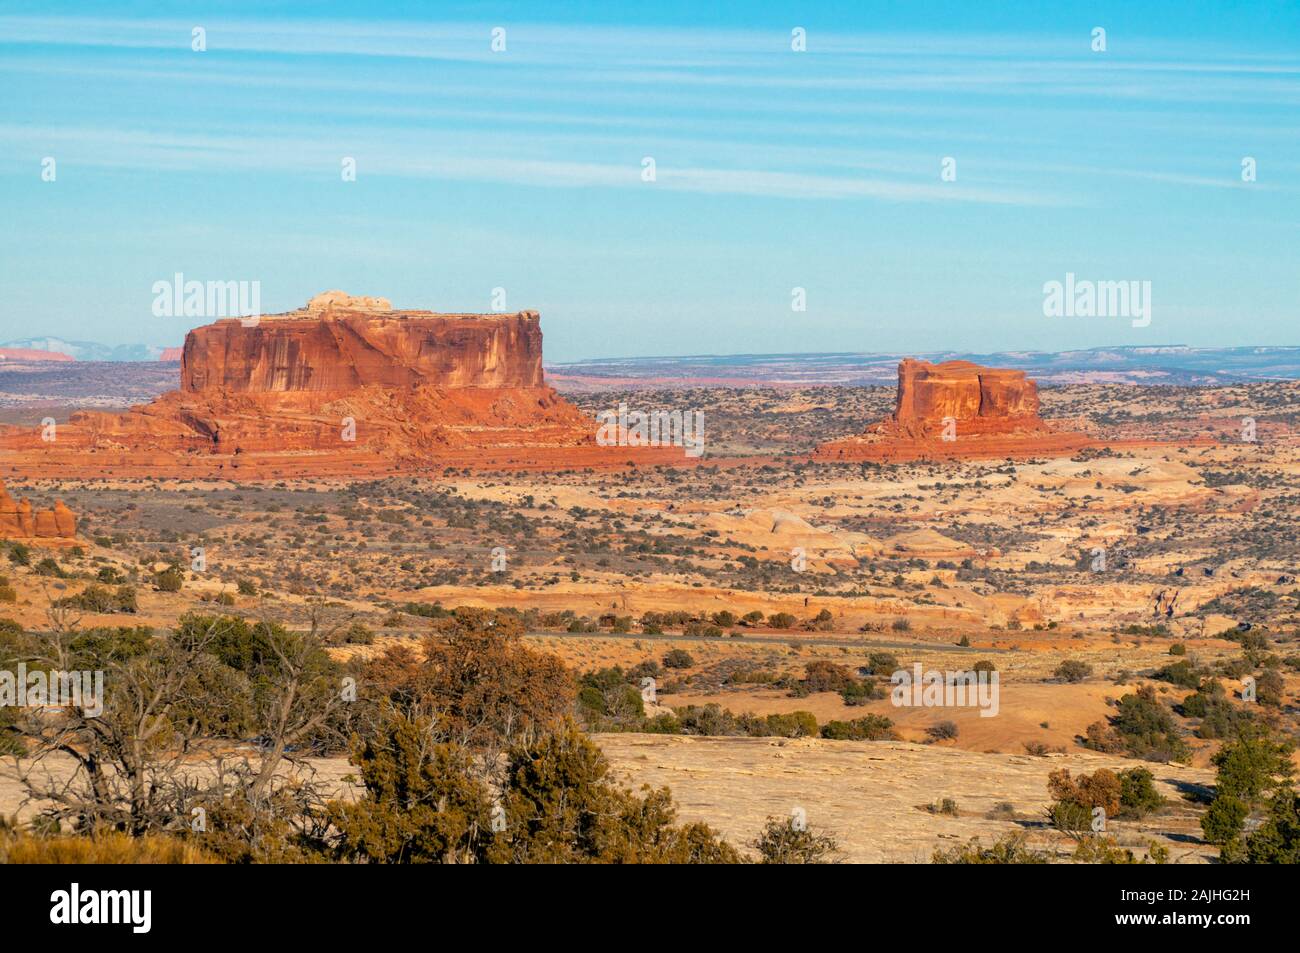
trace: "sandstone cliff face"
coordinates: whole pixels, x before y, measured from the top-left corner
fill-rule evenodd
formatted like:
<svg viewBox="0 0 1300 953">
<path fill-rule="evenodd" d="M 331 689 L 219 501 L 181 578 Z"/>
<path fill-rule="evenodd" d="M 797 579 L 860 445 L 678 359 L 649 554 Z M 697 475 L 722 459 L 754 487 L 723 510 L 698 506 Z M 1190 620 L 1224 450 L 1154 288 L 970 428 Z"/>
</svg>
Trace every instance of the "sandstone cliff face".
<svg viewBox="0 0 1300 953">
<path fill-rule="evenodd" d="M 945 417 L 957 421 L 959 433 L 963 424 L 975 426 L 986 432 L 1041 427 L 1037 385 L 1028 379 L 1023 371 L 986 368 L 967 361 L 951 361 L 937 364 L 907 358 L 899 364 L 899 380 L 894 423 L 913 436 L 928 436 L 941 431 Z"/>
<path fill-rule="evenodd" d="M 844 438 L 821 445 L 814 454 L 817 459 L 893 461 L 972 457 L 1024 456 L 1071 453 L 1093 443 L 1086 435 L 1052 429 L 1039 415 L 1038 386 L 1021 371 L 989 368 L 965 361 L 952 361 L 936 364 L 908 358 L 899 363 L 899 381 L 894 413 L 859 436 Z"/>
<path fill-rule="evenodd" d="M 59 500 L 51 510 L 34 510 L 28 500 L 15 501 L 0 482 L 0 538 L 17 538 L 21 539 L 40 538 L 56 538 L 73 539 L 76 534 L 76 519 L 72 512 Z"/>
<path fill-rule="evenodd" d="M 561 398 L 543 382 L 541 324 L 537 312 L 473 315 L 393 310 L 387 299 L 355 297 L 333 290 L 314 297 L 302 310 L 250 320 L 225 319 L 189 332 L 182 350 L 180 389 L 124 413 L 80 412 L 58 429 L 56 441 L 44 442 L 29 428 L 0 427 L 0 451 L 23 451 L 5 456 L 9 472 L 72 475 L 235 476 L 242 478 L 337 475 L 360 476 L 448 466 L 553 467 L 681 462 L 682 448 L 598 447 L 595 421 Z"/>
<path fill-rule="evenodd" d="M 535 312 L 500 315 L 433 315 L 418 312 L 374 313 L 333 309 L 322 313 L 304 312 L 264 319 L 251 327 L 234 318 L 196 329 L 188 335 L 182 351 L 181 391 L 185 393 L 347 392 L 371 385 L 401 389 L 425 384 L 449 388 L 535 388 L 543 386 L 540 321 Z"/>
</svg>

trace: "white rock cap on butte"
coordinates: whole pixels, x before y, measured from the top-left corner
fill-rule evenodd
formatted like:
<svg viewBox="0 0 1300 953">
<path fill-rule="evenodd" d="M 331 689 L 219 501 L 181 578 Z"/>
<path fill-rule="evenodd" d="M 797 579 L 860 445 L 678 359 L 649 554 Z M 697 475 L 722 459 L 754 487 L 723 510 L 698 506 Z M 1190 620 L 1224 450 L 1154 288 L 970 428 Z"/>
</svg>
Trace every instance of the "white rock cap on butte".
<svg viewBox="0 0 1300 953">
<path fill-rule="evenodd" d="M 357 311 L 392 311 L 392 305 L 388 299 L 379 297 L 353 296 L 341 290 L 329 290 L 313 296 L 307 304 L 305 310 L 309 312 L 327 311 L 336 308 Z"/>
</svg>

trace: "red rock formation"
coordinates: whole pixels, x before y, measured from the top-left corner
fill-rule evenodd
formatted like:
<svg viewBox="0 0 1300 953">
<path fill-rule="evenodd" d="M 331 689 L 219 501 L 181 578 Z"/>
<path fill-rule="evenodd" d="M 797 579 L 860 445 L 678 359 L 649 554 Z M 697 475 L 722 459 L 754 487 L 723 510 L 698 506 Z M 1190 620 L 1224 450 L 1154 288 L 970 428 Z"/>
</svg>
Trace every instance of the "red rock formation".
<svg viewBox="0 0 1300 953">
<path fill-rule="evenodd" d="M 0 538 L 37 539 L 74 539 L 76 534 L 76 519 L 72 512 L 59 500 L 51 510 L 34 510 L 28 500 L 15 501 L 0 482 Z"/>
<path fill-rule="evenodd" d="M 0 428 L 0 466 L 19 474 L 35 469 L 43 475 L 238 475 L 242 478 L 371 474 L 445 466 L 552 467 L 683 461 L 683 449 L 599 447 L 596 422 L 559 397 L 543 380 L 541 324 L 537 312 L 473 315 L 394 310 L 386 300 L 326 292 L 298 311 L 252 319 L 225 319 L 189 332 L 182 350 L 180 389 L 124 413 L 77 412 L 45 442 L 32 429 Z"/>
<path fill-rule="evenodd" d="M 829 442 L 818 447 L 814 457 L 825 460 L 869 460 L 892 461 L 938 458 L 1024 456 L 1071 453 L 1093 443 L 1083 434 L 1055 430 L 1040 418 L 1037 386 L 1023 371 L 987 368 L 963 360 L 935 364 L 908 358 L 899 363 L 899 382 L 894 413 L 862 435 Z"/>
<path fill-rule="evenodd" d="M 61 352 L 46 351 L 34 349 L 12 348 L 0 348 L 0 362 L 8 361 L 28 363 L 43 362 L 74 362 L 75 358 Z"/>
<path fill-rule="evenodd" d="M 372 385 L 398 389 L 424 385 L 451 388 L 543 388 L 539 315 L 535 312 L 482 315 L 449 315 L 408 312 L 365 313 L 333 310 L 326 312 L 303 312 L 261 320 L 253 327 L 233 318 L 193 330 L 187 337 L 182 351 L 181 386 L 182 393 L 345 392 Z"/>
</svg>

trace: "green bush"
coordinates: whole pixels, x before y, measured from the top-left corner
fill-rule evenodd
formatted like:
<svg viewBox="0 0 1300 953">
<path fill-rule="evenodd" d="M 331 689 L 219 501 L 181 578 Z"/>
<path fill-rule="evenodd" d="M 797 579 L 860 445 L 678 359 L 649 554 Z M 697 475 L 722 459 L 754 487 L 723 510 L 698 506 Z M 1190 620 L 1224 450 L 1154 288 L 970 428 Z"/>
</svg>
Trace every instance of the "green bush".
<svg viewBox="0 0 1300 953">
<path fill-rule="evenodd" d="M 1093 670 L 1090 664 L 1078 660 L 1068 659 L 1059 664 L 1054 672 L 1054 677 L 1068 683 L 1076 683 L 1081 682 L 1092 675 Z"/>
<path fill-rule="evenodd" d="M 1201 679 L 1189 661 L 1184 659 L 1170 664 L 1153 673 L 1153 678 L 1164 681 L 1183 687 L 1195 689 L 1199 687 Z"/>
<path fill-rule="evenodd" d="M 682 649 L 672 649 L 663 656 L 662 661 L 663 666 L 668 669 L 679 669 L 691 667 L 694 663 L 693 657 L 686 651 Z"/>
<path fill-rule="evenodd" d="M 893 722 L 885 716 L 870 714 L 850 721 L 833 720 L 822 726 L 820 734 L 824 738 L 834 740 L 895 740 L 898 734 L 893 730 Z"/>
<path fill-rule="evenodd" d="M 164 592 L 176 592 L 181 591 L 183 584 L 183 573 L 178 567 L 172 566 L 154 575 L 154 585 L 157 590 Z"/>
</svg>

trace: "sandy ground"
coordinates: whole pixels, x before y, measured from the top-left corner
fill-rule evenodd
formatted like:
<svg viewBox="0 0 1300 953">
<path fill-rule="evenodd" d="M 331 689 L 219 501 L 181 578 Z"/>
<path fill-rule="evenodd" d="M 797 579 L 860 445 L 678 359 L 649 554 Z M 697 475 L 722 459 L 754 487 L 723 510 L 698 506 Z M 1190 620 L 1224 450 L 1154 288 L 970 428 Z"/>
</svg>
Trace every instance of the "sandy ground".
<svg viewBox="0 0 1300 953">
<path fill-rule="evenodd" d="M 850 742 L 813 739 L 709 738 L 634 734 L 604 734 L 593 736 L 610 760 L 616 777 L 632 788 L 670 786 L 684 820 L 705 820 L 738 847 L 754 840 L 769 816 L 786 817 L 802 807 L 810 827 L 835 834 L 847 862 L 927 862 L 932 852 L 979 835 L 986 844 L 1009 832 L 1025 831 L 1034 847 L 1060 852 L 1062 860 L 1073 843 L 1044 825 L 1048 772 L 1065 767 L 1075 773 L 1132 767 L 1134 762 L 1083 752 L 1043 757 L 981 753 L 902 742 Z M 1202 862 L 1216 852 L 1200 844 L 1195 816 L 1181 795 L 1208 785 L 1214 776 L 1205 769 L 1152 764 L 1158 787 L 1171 806 L 1141 822 L 1112 821 L 1108 832 L 1126 846 L 1142 849 L 1152 839 L 1168 845 L 1174 862 Z M 342 757 L 310 761 L 316 780 L 336 796 L 351 797 L 356 791 L 343 779 L 355 770 Z M 0 810 L 7 816 L 19 810 L 22 794 L 12 758 L 0 763 Z M 958 805 L 958 816 L 932 813 L 924 808 L 944 798 L 952 798 Z M 65 777 L 72 763 L 67 758 L 48 761 L 56 775 Z M 1012 813 L 986 818 L 996 805 L 1010 804 Z M 33 806 L 28 804 L 19 816 L 31 816 Z"/>
<path fill-rule="evenodd" d="M 808 739 L 703 738 L 625 734 L 596 736 L 620 776 L 635 785 L 670 786 L 685 819 L 709 821 L 734 843 L 749 842 L 768 816 L 788 817 L 796 807 L 803 807 L 809 826 L 834 832 L 849 862 L 927 862 L 932 851 L 979 835 L 986 844 L 1012 831 L 1028 831 L 1038 846 L 1070 844 L 1042 827 L 1048 772 L 1065 767 L 1077 774 L 1105 767 L 1120 771 L 1134 762 L 1086 753 L 1041 757 L 983 754 L 901 742 L 838 742 Z M 1153 838 L 1170 845 L 1172 859 L 1193 863 L 1215 853 L 1198 844 L 1200 831 L 1179 792 L 1213 780 L 1208 770 L 1151 764 L 1159 790 L 1174 806 L 1142 822 L 1112 822 L 1109 831 L 1123 843 L 1137 845 Z M 946 797 L 956 800 L 960 813 L 956 817 L 931 813 L 923 807 Z M 992 820 L 983 815 L 1005 801 L 1011 803 L 1017 818 Z"/>
</svg>

